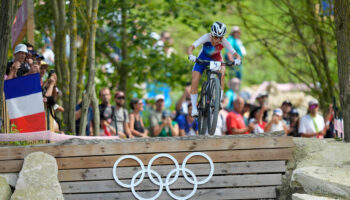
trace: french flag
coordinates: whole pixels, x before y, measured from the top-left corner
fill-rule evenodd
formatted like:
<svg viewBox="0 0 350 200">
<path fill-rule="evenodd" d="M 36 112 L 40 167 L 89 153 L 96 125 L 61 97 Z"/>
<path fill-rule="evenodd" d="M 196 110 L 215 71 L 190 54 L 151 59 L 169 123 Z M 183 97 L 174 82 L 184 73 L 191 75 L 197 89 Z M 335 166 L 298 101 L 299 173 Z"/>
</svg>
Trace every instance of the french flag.
<svg viewBox="0 0 350 200">
<path fill-rule="evenodd" d="M 29 132 L 41 131 L 46 130 L 46 124 L 42 91 L 40 83 L 40 73 L 32 74 L 31 75 L 23 76 L 14 79 L 6 80 L 4 83 L 4 89 L 7 107 L 11 124 L 15 124 L 16 128 L 20 133 Z"/>
</svg>

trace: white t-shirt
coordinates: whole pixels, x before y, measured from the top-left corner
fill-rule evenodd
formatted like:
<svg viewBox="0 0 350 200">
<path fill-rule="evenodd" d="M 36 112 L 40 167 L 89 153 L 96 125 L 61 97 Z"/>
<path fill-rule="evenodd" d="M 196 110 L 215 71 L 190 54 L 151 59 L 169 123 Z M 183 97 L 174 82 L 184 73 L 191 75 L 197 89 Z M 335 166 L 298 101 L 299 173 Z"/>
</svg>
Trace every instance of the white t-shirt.
<svg viewBox="0 0 350 200">
<path fill-rule="evenodd" d="M 227 132 L 227 131 L 226 121 L 227 113 L 225 117 L 224 115 L 221 111 L 218 115 L 217 124 L 216 129 L 214 135 L 218 135 L 220 136 L 224 134 L 221 134 Z"/>
<path fill-rule="evenodd" d="M 299 133 L 314 133 L 318 132 L 316 130 L 315 124 L 317 127 L 319 132 L 323 130 L 325 126 L 324 121 L 324 119 L 321 115 L 317 114 L 314 120 L 315 120 L 315 123 L 314 125 L 314 123 L 313 120 L 309 114 L 303 116 L 300 121 L 299 128 Z M 316 137 L 315 135 L 314 137 Z"/>
</svg>

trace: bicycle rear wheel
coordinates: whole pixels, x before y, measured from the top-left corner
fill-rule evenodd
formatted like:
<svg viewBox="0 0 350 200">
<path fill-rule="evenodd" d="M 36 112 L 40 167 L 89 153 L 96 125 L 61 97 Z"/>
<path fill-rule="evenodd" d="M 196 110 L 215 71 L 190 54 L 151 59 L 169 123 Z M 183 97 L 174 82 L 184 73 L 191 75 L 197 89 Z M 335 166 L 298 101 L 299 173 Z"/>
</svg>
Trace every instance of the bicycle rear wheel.
<svg viewBox="0 0 350 200">
<path fill-rule="evenodd" d="M 208 82 L 204 82 L 201 90 L 199 102 L 198 107 L 199 116 L 198 119 L 198 131 L 200 135 L 205 135 L 207 131 L 207 117 L 206 110 L 207 110 L 205 101 L 206 102 L 205 98 L 206 98 L 205 94 L 206 88 L 206 83 Z"/>
<path fill-rule="evenodd" d="M 218 116 L 220 104 L 220 82 L 217 76 L 216 76 L 210 79 L 210 87 L 208 96 L 210 101 L 209 100 L 208 111 L 208 118 L 207 116 L 208 129 L 209 135 L 214 135 L 216 129 Z"/>
</svg>

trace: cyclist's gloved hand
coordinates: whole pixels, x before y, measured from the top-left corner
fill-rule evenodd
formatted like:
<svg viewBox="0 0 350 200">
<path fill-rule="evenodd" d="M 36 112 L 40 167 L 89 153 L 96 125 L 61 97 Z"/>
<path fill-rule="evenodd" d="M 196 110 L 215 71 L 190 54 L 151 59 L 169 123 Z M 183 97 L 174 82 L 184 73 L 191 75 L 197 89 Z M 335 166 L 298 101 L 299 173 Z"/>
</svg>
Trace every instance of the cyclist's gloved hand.
<svg viewBox="0 0 350 200">
<path fill-rule="evenodd" d="M 239 59 L 235 59 L 234 62 L 235 65 L 240 65 L 241 64 L 241 60 Z"/>
<path fill-rule="evenodd" d="M 196 60 L 196 56 L 192 55 L 189 55 L 188 58 L 190 61 L 195 62 Z"/>
</svg>

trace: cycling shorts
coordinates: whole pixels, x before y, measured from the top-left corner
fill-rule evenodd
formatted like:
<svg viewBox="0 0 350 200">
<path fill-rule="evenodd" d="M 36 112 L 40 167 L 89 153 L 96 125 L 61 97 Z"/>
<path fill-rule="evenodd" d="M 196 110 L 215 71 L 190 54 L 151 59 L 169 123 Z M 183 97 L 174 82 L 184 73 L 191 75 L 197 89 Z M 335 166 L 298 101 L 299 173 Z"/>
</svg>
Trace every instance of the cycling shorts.
<svg viewBox="0 0 350 200">
<path fill-rule="evenodd" d="M 195 63 L 192 71 L 196 71 L 200 72 L 201 76 L 203 73 L 203 72 L 209 64 L 210 63 L 205 63 L 201 64 Z M 222 58 L 218 60 L 216 60 L 210 57 L 206 56 L 202 54 L 202 56 L 201 54 L 198 58 L 203 60 L 214 61 L 214 60 L 217 61 L 222 61 Z"/>
</svg>

